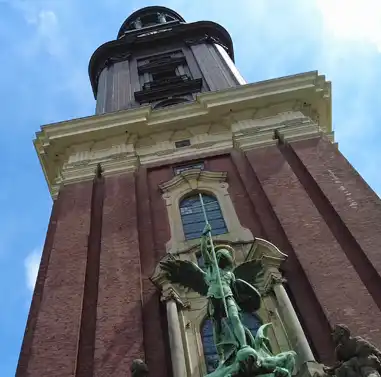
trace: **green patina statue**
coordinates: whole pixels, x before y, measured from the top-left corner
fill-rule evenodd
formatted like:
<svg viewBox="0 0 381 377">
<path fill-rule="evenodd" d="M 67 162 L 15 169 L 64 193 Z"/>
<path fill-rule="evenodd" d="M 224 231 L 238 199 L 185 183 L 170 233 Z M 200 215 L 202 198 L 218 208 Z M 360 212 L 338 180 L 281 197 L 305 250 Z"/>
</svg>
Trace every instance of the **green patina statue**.
<svg viewBox="0 0 381 377">
<path fill-rule="evenodd" d="M 205 266 L 203 269 L 192 262 L 174 259 L 165 261 L 161 265 L 169 280 L 206 297 L 208 302 L 208 308 L 207 313 L 213 324 L 214 340 L 219 359 L 219 365 L 216 370 L 208 375 L 208 377 L 251 377 L 259 375 L 269 375 L 283 377 L 290 377 L 294 368 L 296 354 L 292 351 L 279 354 L 274 356 L 271 352 L 269 340 L 266 335 L 267 330 L 272 324 L 266 324 L 260 327 L 255 337 L 251 334 L 250 330 L 243 325 L 241 318 L 241 312 L 253 313 L 260 308 L 261 300 L 260 292 L 255 288 L 262 273 L 261 262 L 252 260 L 234 267 L 234 249 L 227 245 L 218 245 L 214 247 L 211 235 L 211 226 L 207 223 L 201 238 L 201 251 Z"/>
</svg>

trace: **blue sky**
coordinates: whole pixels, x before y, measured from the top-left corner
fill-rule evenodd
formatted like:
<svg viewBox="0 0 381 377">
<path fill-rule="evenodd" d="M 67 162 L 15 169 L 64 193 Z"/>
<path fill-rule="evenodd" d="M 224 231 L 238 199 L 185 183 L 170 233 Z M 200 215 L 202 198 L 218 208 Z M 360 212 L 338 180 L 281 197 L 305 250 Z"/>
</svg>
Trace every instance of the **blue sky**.
<svg viewBox="0 0 381 377">
<path fill-rule="evenodd" d="M 0 298 L 4 305 L 0 313 L 0 376 L 9 377 L 14 375 L 38 264 L 52 204 L 32 142 L 33 137 L 40 125 L 93 114 L 95 106 L 87 74 L 88 62 L 93 51 L 101 44 L 115 38 L 121 24 L 129 14 L 140 7 L 157 4 L 167 6 L 179 12 L 187 21 L 210 20 L 220 23 L 231 33 L 235 49 L 236 65 L 248 83 L 317 69 L 332 81 L 333 97 L 333 125 L 340 149 L 377 193 L 381 195 L 381 175 L 377 173 L 381 164 L 381 157 L 377 129 L 381 119 L 380 111 L 381 101 L 381 2 L 368 0 L 355 1 L 345 0 L 237 0 L 233 1 L 209 0 L 178 0 L 157 2 L 149 1 L 101 0 L 0 0 L 0 47 L 1 55 L 0 84 L 1 120 L 0 155 L 2 166 L 0 185 Z"/>
</svg>

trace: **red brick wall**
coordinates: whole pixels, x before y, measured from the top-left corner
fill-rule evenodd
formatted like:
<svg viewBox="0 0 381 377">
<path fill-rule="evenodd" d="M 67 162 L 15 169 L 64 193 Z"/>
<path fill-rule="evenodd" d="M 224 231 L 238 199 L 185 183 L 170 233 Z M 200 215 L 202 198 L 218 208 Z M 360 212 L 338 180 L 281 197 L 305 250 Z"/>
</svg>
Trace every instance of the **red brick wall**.
<svg viewBox="0 0 381 377">
<path fill-rule="evenodd" d="M 143 294 L 143 323 L 144 345 L 147 366 L 154 370 L 158 377 L 167 377 L 171 374 L 167 334 L 165 326 L 163 326 L 163 317 L 161 310 L 160 294 L 157 289 L 150 280 L 160 255 L 164 254 L 165 250 L 162 244 L 162 249 L 156 252 L 155 239 L 157 243 L 157 236 L 154 230 L 154 224 L 162 223 L 163 229 L 167 232 L 166 236 L 166 240 L 170 239 L 169 232 L 169 227 L 165 221 L 166 213 L 163 218 L 156 218 L 155 223 L 152 214 L 154 212 L 152 202 L 156 202 L 155 208 L 163 210 L 161 201 L 157 194 L 158 186 L 148 185 L 148 176 L 146 168 L 140 168 L 137 177 L 136 191 L 138 200 L 138 221 L 140 249 L 140 254 Z M 163 181 L 168 178 L 164 170 Z M 161 175 L 156 172 L 152 178 Z"/>
<path fill-rule="evenodd" d="M 74 376 L 77 357 L 78 335 L 80 324 L 83 297 L 82 295 L 86 268 L 87 240 L 90 224 L 90 210 L 92 191 L 92 182 L 88 182 L 69 186 L 62 189 L 58 200 L 60 209 L 47 269 L 43 290 L 40 291 L 40 286 L 36 287 L 41 296 L 38 310 L 32 312 L 36 315 L 36 322 L 29 352 L 29 360 L 22 360 L 28 367 L 18 369 L 17 377 L 26 376 L 35 377 L 43 375 L 53 375 L 59 377 Z M 40 279 L 46 267 L 44 264 L 40 272 Z M 46 247 L 44 253 L 50 252 Z"/>
<path fill-rule="evenodd" d="M 288 154 L 291 159 L 295 160 L 294 165 L 300 171 L 304 171 L 304 175 L 309 183 L 306 188 L 312 198 L 340 243 L 364 284 L 370 292 L 379 308 L 381 307 L 381 201 L 337 149 L 327 140 L 323 138 L 296 143 L 291 143 Z"/>
<path fill-rule="evenodd" d="M 379 337 L 372 331 L 381 327 L 381 319 L 377 306 L 344 252 L 315 206 L 308 194 L 277 147 L 272 147 L 262 151 L 253 151 L 248 153 L 248 157 L 279 220 L 305 272 L 330 324 L 345 322 L 352 329 L 367 335 L 372 341 L 379 343 Z"/>
<path fill-rule="evenodd" d="M 209 158 L 206 162 L 206 169 L 213 171 L 223 171 L 228 173 L 229 193 L 236 211 L 239 215 L 239 219 L 242 226 L 251 230 L 253 236 L 260 237 L 264 237 L 264 230 L 261 223 L 260 223 L 256 209 L 252 202 L 250 201 L 248 193 L 242 181 L 246 177 L 245 173 L 241 176 L 238 171 L 231 158 L 230 154 L 227 155 L 217 156 Z"/>
<path fill-rule="evenodd" d="M 43 250 L 40 266 L 36 282 L 33 296 L 27 322 L 22 346 L 19 358 L 19 360 L 16 372 L 16 377 L 26 376 L 30 357 L 32 352 L 32 347 L 34 339 L 34 332 L 41 304 L 44 286 L 47 274 L 48 267 L 55 234 L 59 215 L 59 209 L 63 194 L 63 189 L 53 205 L 53 206 L 46 237 L 45 244 Z"/>
<path fill-rule="evenodd" d="M 89 234 L 85 278 L 83 293 L 83 300 L 78 345 L 78 351 L 76 367 L 76 377 L 82 377 L 93 376 L 95 338 L 97 315 L 98 288 L 99 284 L 99 272 L 101 245 L 103 205 L 104 197 L 104 178 L 96 176 L 94 180 L 92 192 L 91 209 L 91 218 Z"/>
<path fill-rule="evenodd" d="M 94 377 L 113 376 L 121 376 L 128 375 L 133 358 L 144 358 L 142 314 L 142 291 L 140 271 L 141 271 L 137 224 L 137 207 L 135 191 L 135 179 L 132 173 L 105 178 L 105 193 L 103 209 L 102 234 L 96 331 Z"/>
<path fill-rule="evenodd" d="M 319 359 L 327 362 L 332 359 L 333 347 L 330 336 L 330 327 L 322 308 L 313 290 L 305 272 L 284 229 L 269 197 L 269 191 L 267 185 L 274 184 L 273 192 L 277 200 L 284 201 L 288 199 L 288 191 L 280 185 L 277 175 L 285 163 L 275 148 L 271 147 L 251 151 L 246 154 L 235 150 L 231 152 L 232 159 L 243 181 L 250 199 L 256 210 L 264 231 L 264 238 L 270 241 L 288 255 L 287 261 L 283 267 L 288 283 L 288 287 L 304 328 L 316 354 Z"/>
<path fill-rule="evenodd" d="M 140 168 L 137 173 L 106 177 L 97 190 L 91 181 L 64 187 L 54 205 L 16 377 L 33 377 L 48 374 L 56 376 L 127 376 L 133 358 L 143 357 L 156 377 L 171 376 L 171 368 L 165 311 L 158 292 L 149 279 L 165 251 L 166 242 L 171 238 L 166 208 L 158 186 L 173 177 L 172 166 Z M 250 229 L 254 236 L 266 238 L 289 256 L 282 268 L 287 279 L 287 287 L 308 337 L 319 360 L 330 363 L 334 352 L 329 330 L 334 323 L 344 322 L 357 334 L 367 337 L 379 346 L 381 294 L 378 289 L 380 275 L 381 213 L 379 200 L 343 157 L 326 140 L 314 140 L 253 150 L 246 153 L 234 150 L 229 153 L 205 158 L 205 169 L 228 172 L 229 191 L 242 225 Z M 92 195 L 98 198 L 91 203 Z M 337 177 L 333 179 L 328 169 Z"/>
<path fill-rule="evenodd" d="M 166 318 L 158 291 L 149 280 L 158 261 L 165 252 L 165 243 L 170 239 L 165 205 L 162 201 L 157 184 L 161 180 L 160 169 L 148 177 L 153 184 L 149 185 L 147 172 L 143 169 L 137 175 L 129 174 L 107 177 L 103 179 L 63 187 L 54 205 L 34 296 L 17 371 L 17 377 L 31 377 L 49 374 L 56 376 L 129 376 L 131 361 L 135 358 L 144 358 L 159 377 L 167 377 L 171 375 Z M 154 222 L 157 228 L 153 232 Z"/>
<path fill-rule="evenodd" d="M 158 185 L 163 182 L 170 180 L 173 176 L 173 171 L 170 166 L 165 166 L 160 168 L 150 169 L 148 175 L 148 182 L 149 199 L 152 207 L 150 208 L 153 227 L 154 243 L 155 259 L 156 263 L 164 256 L 166 248 L 165 247 L 166 243 L 170 240 L 170 229 L 167 212 L 166 205 L 162 198 L 162 194 Z"/>
</svg>

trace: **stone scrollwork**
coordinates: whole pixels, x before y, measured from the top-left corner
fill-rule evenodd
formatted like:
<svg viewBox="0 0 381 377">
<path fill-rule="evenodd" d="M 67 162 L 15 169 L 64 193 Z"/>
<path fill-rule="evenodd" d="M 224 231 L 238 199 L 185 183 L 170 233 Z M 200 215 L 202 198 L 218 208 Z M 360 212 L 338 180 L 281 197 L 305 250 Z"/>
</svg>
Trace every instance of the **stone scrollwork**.
<svg viewBox="0 0 381 377">
<path fill-rule="evenodd" d="M 173 287 L 168 284 L 166 289 L 162 291 L 161 301 L 166 302 L 170 301 L 170 300 L 175 302 L 178 307 L 178 308 L 185 309 L 190 309 L 190 302 L 183 299 L 181 299 L 179 295 Z"/>
</svg>

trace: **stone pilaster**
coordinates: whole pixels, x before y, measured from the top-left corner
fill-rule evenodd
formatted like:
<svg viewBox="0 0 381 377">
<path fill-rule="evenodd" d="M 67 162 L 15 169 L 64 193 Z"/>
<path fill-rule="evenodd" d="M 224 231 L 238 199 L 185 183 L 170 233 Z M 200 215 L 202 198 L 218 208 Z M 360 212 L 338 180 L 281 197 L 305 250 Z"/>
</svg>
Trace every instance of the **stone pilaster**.
<svg viewBox="0 0 381 377">
<path fill-rule="evenodd" d="M 182 302 L 177 294 L 173 288 L 169 288 L 163 291 L 162 300 L 166 303 L 167 317 L 169 338 L 172 364 L 173 377 L 186 377 L 186 368 L 184 350 L 182 337 L 181 333 L 179 317 L 178 312 L 178 305 L 184 308 L 184 303 Z"/>
</svg>

